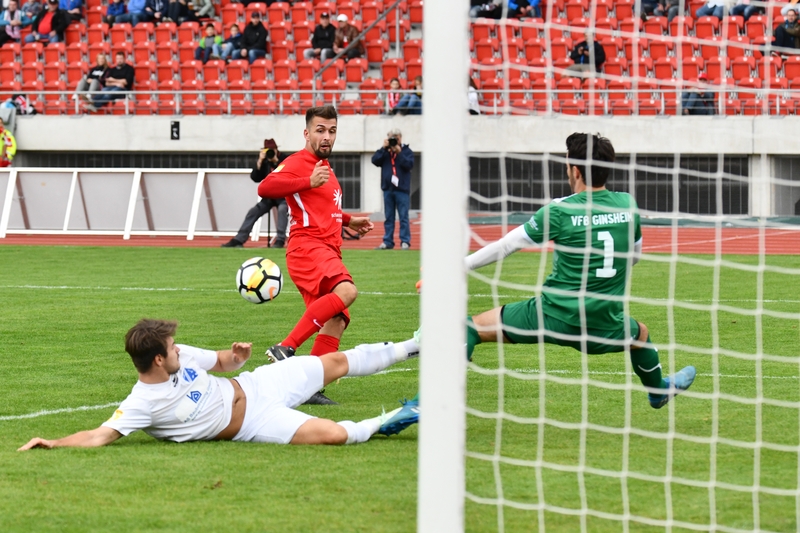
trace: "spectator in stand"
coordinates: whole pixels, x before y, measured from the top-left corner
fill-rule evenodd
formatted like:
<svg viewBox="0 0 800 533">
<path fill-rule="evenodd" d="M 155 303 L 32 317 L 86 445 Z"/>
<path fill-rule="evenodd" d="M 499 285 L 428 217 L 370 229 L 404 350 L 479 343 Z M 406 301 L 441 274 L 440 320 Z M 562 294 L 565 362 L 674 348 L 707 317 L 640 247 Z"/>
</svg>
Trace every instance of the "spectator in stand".
<svg viewBox="0 0 800 533">
<path fill-rule="evenodd" d="M 502 0 L 493 0 L 489 2 L 485 0 L 471 0 L 470 18 L 484 18 L 501 19 L 503 14 L 503 9 Z"/>
<path fill-rule="evenodd" d="M 339 25 L 335 33 L 335 37 L 333 46 L 333 50 L 337 55 L 347 48 L 350 43 L 354 42 L 360 33 L 356 27 L 348 23 L 348 19 L 346 15 L 340 14 L 337 18 Z M 364 41 L 358 40 L 355 46 L 349 49 L 344 57 L 345 61 L 353 58 L 362 57 L 365 51 Z"/>
<path fill-rule="evenodd" d="M 186 21 L 192 21 L 196 20 L 195 13 L 189 7 L 187 0 L 169 0 L 166 10 L 166 18 L 163 20 L 174 22 L 179 25 Z"/>
<path fill-rule="evenodd" d="M 394 109 L 398 104 L 402 96 L 400 92 L 398 92 L 401 88 L 400 82 L 398 78 L 391 78 L 389 85 L 389 89 L 387 92 L 387 101 L 388 107 L 390 111 Z"/>
<path fill-rule="evenodd" d="M 43 5 L 37 0 L 30 0 L 21 6 L 21 10 L 26 17 L 33 19 L 41 12 Z"/>
<path fill-rule="evenodd" d="M 706 16 L 712 16 L 717 18 L 720 20 L 725 16 L 725 0 L 709 0 L 708 3 L 698 9 L 695 14 L 695 18 L 698 18 Z"/>
<path fill-rule="evenodd" d="M 213 23 L 208 23 L 205 27 L 205 36 L 200 39 L 199 45 L 195 50 L 194 56 L 196 60 L 202 60 L 205 65 L 211 57 L 220 58 L 222 54 L 221 48 L 223 41 L 222 37 L 216 34 L 216 30 Z"/>
<path fill-rule="evenodd" d="M 145 12 L 151 15 L 151 20 L 155 23 L 163 21 L 167 17 L 168 0 L 152 0 L 147 2 L 145 8 Z"/>
<path fill-rule="evenodd" d="M 415 92 L 403 95 L 395 108 L 390 112 L 394 114 L 400 113 L 402 115 L 422 115 L 422 76 L 417 76 L 414 81 L 415 88 Z"/>
<path fill-rule="evenodd" d="M 570 57 L 575 64 L 568 66 L 566 70 L 578 73 L 586 73 L 592 71 L 601 72 L 602 66 L 606 59 L 604 50 L 601 44 L 595 40 L 592 33 L 587 31 L 585 35 L 585 39 L 577 44 L 573 50 Z"/>
<path fill-rule="evenodd" d="M 106 12 L 103 18 L 103 22 L 112 26 L 117 17 L 123 15 L 127 13 L 127 8 L 123 0 L 112 0 L 108 5 Z"/>
<path fill-rule="evenodd" d="M 714 93 L 705 91 L 699 85 L 699 83 L 707 83 L 708 78 L 705 73 L 701 73 L 696 81 L 698 85 L 690 88 L 682 93 L 681 100 L 682 114 L 687 115 L 711 115 L 715 114 L 715 102 Z"/>
<path fill-rule="evenodd" d="M 115 17 L 115 22 L 120 23 L 130 23 L 133 27 L 140 22 L 147 22 L 152 20 L 152 14 L 146 11 L 147 1 L 149 0 L 129 0 L 127 6 L 127 13 Z"/>
<path fill-rule="evenodd" d="M 335 54 L 333 49 L 336 33 L 336 28 L 330 24 L 330 18 L 329 13 L 323 12 L 320 16 L 320 22 L 315 29 L 311 40 L 312 48 L 304 50 L 304 58 L 309 59 L 320 58 L 323 62 L 327 59 L 332 58 Z"/>
<path fill-rule="evenodd" d="M 754 5 L 751 0 L 738 0 L 737 4 L 730 9 L 730 15 L 735 16 L 742 16 L 745 22 L 752 16 L 760 14 L 764 12 L 763 6 Z"/>
<path fill-rule="evenodd" d="M 680 14 L 680 0 L 660 0 L 658 6 L 655 10 L 653 14 L 657 16 L 667 16 L 669 23 L 676 16 Z"/>
<path fill-rule="evenodd" d="M 97 64 L 89 70 L 87 74 L 82 77 L 77 86 L 75 95 L 73 95 L 73 99 L 77 99 L 82 94 L 86 101 L 91 105 L 93 97 L 85 92 L 88 91 L 94 93 L 102 91 L 105 83 L 105 79 L 108 74 L 109 66 L 107 56 L 102 52 L 97 54 L 96 58 Z"/>
<path fill-rule="evenodd" d="M 107 104 L 113 100 L 125 98 L 125 94 L 118 94 L 122 91 L 128 91 L 132 89 L 134 78 L 134 70 L 132 66 L 126 63 L 126 58 L 125 53 L 120 51 L 115 54 L 115 66 L 109 69 L 105 81 L 105 85 L 102 90 L 102 94 L 94 96 L 92 104 L 87 104 L 87 108 L 91 111 L 97 111 L 97 107 L 101 107 Z"/>
<path fill-rule="evenodd" d="M 65 10 L 70 15 L 71 21 L 81 21 L 83 18 L 83 0 L 60 0 L 59 5 L 60 9 Z"/>
<path fill-rule="evenodd" d="M 536 11 L 534 8 L 534 1 L 538 7 L 539 0 L 535 0 L 531 1 L 527 0 L 508 0 L 508 10 L 507 14 L 508 18 L 523 18 L 536 17 Z"/>
<path fill-rule="evenodd" d="M 32 33 L 25 37 L 25 43 L 38 42 L 48 43 L 53 42 L 63 42 L 64 38 L 64 32 L 72 20 L 66 11 L 59 9 L 59 0 L 48 0 L 47 5 L 47 9 L 42 11 L 37 15 L 32 24 Z"/>
<path fill-rule="evenodd" d="M 239 55 L 238 51 L 241 49 L 242 36 L 238 24 L 232 24 L 230 30 L 230 37 L 223 42 L 221 58 L 227 62 L 233 57 L 238 57 Z"/>
<path fill-rule="evenodd" d="M 201 19 L 206 18 L 214 18 L 215 13 L 215 9 L 212 0 L 194 0 L 195 13 L 196 17 Z"/>
<path fill-rule="evenodd" d="M 800 48 L 800 24 L 798 24 L 797 10 L 788 10 L 786 14 L 784 23 L 775 28 L 773 46 L 793 49 Z"/>
<path fill-rule="evenodd" d="M 253 11 L 251 15 L 251 21 L 245 28 L 242 36 L 241 45 L 241 49 L 238 55 L 243 58 L 247 58 L 251 64 L 257 59 L 262 58 L 266 56 L 266 47 L 268 32 L 262 23 L 259 11 Z"/>
<path fill-rule="evenodd" d="M 474 79 L 470 77 L 469 80 L 468 97 L 469 115 L 481 115 L 480 111 L 479 96 L 476 85 Z"/>
<path fill-rule="evenodd" d="M 4 123 L 2 119 L 0 119 L 0 167 L 6 167 L 11 166 L 12 162 L 17 150 L 17 146 L 15 138 L 11 132 L 4 128 Z"/>
<path fill-rule="evenodd" d="M 18 8 L 18 0 L 9 0 L 8 8 L 2 13 L 0 20 L 0 47 L 8 42 L 20 42 L 21 36 L 21 28 L 31 24 L 31 19 Z"/>
</svg>

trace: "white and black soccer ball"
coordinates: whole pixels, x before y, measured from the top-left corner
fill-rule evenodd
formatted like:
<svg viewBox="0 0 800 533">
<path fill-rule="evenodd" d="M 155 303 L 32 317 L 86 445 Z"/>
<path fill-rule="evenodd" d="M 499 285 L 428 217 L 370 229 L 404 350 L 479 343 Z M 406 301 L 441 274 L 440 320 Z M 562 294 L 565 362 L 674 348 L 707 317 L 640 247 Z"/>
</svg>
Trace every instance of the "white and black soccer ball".
<svg viewBox="0 0 800 533">
<path fill-rule="evenodd" d="M 254 257 L 244 262 L 239 269 L 236 276 L 237 290 L 244 299 L 255 304 L 261 304 L 275 299 L 280 293 L 283 283 L 282 273 L 278 265 L 268 259 L 260 257 Z"/>
</svg>

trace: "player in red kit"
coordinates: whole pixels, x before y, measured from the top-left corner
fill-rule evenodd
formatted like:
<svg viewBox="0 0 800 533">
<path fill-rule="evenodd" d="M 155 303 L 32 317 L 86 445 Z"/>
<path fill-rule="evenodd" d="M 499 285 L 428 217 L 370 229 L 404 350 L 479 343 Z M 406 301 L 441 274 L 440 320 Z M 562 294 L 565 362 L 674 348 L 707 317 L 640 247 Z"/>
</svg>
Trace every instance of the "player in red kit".
<svg viewBox="0 0 800 533">
<path fill-rule="evenodd" d="M 337 113 L 332 105 L 310 108 L 306 113 L 305 149 L 290 156 L 260 183 L 257 193 L 264 198 L 285 198 L 290 211 L 290 233 L 286 251 L 287 268 L 292 279 L 303 297 L 307 309 L 294 328 L 282 342 L 268 349 L 266 355 L 272 362 L 281 361 L 294 355 L 297 348 L 318 331 L 310 355 L 320 355 L 337 351 L 341 337 L 350 320 L 347 309 L 357 298 L 357 289 L 341 258 L 342 230 L 343 225 L 363 235 L 374 228 L 368 217 L 356 217 L 342 212 L 342 190 L 328 160 L 336 138 L 337 126 Z M 335 403 L 319 393 L 306 402 L 329 404 Z"/>
</svg>

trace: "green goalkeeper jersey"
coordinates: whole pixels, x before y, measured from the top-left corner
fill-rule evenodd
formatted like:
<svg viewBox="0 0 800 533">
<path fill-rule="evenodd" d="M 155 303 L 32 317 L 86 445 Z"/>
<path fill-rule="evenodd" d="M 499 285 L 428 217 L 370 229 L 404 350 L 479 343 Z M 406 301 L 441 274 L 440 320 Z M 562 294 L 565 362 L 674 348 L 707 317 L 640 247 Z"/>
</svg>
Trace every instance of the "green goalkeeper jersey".
<svg viewBox="0 0 800 533">
<path fill-rule="evenodd" d="M 620 328 L 624 318 L 623 301 L 603 299 L 600 295 L 623 296 L 626 288 L 629 260 L 634 250 L 634 243 L 641 239 L 640 221 L 636 201 L 630 194 L 601 190 L 591 193 L 591 208 L 588 191 L 555 200 L 538 211 L 523 227 L 533 241 L 541 245 L 553 240 L 555 244 L 552 273 L 546 279 L 542 297 L 544 314 L 579 328 L 582 324 L 580 312 L 581 306 L 585 311 L 586 328 L 616 330 Z M 583 299 L 577 294 L 584 286 L 587 294 Z M 591 235 L 591 247 L 587 246 L 587 235 Z"/>
</svg>

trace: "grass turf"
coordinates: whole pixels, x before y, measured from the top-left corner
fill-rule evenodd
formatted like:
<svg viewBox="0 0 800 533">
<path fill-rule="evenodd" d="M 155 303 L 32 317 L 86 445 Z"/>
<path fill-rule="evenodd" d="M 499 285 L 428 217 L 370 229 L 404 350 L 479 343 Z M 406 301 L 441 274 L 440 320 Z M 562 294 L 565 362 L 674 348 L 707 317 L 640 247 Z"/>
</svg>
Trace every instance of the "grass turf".
<svg viewBox="0 0 800 533">
<path fill-rule="evenodd" d="M 235 340 L 254 341 L 254 356 L 245 369 L 264 363 L 263 350 L 283 337 L 303 311 L 302 301 L 289 282 L 278 300 L 261 306 L 246 303 L 233 291 L 235 270 L 255 250 L 41 247 L 0 247 L 0 321 L 3 341 L 0 374 L 0 522 L 3 531 L 77 531 L 117 529 L 121 531 L 411 531 L 415 530 L 417 429 L 352 447 L 288 447 L 222 442 L 170 445 L 137 433 L 103 449 L 64 449 L 18 454 L 15 449 L 35 435 L 52 438 L 100 425 L 115 407 L 13 419 L 37 411 L 101 405 L 122 401 L 135 381 L 135 372 L 121 345 L 124 332 L 142 316 L 179 319 L 178 342 L 222 349 Z M 708 306 L 714 292 L 714 270 L 711 265 L 646 261 L 636 266 L 631 294 L 654 300 L 630 305 L 633 316 L 648 325 L 666 370 L 694 363 L 700 374 L 691 391 L 724 394 L 717 400 L 686 396 L 657 412 L 648 407 L 643 390 L 619 391 L 601 386 L 635 383 L 621 354 L 582 358 L 577 352 L 558 347 L 504 346 L 504 367 L 527 379 L 468 373 L 468 407 L 487 414 L 499 410 L 522 419 L 548 418 L 543 425 L 468 416 L 467 490 L 474 498 L 505 498 L 502 516 L 506 531 L 578 530 L 582 518 L 567 514 L 583 507 L 598 511 L 703 524 L 715 523 L 734 528 L 796 531 L 796 498 L 760 492 L 755 507 L 750 493 L 731 489 L 759 485 L 789 491 L 798 491 L 798 454 L 736 445 L 757 440 L 798 447 L 798 409 L 752 403 L 756 396 L 794 402 L 799 400 L 797 353 L 799 321 L 763 316 L 758 336 L 756 317 L 720 309 L 714 322 L 711 312 L 663 305 L 670 294 L 670 270 L 674 267 L 675 299 Z M 418 325 L 418 299 L 412 288 L 418 276 L 418 253 L 353 251 L 344 256 L 361 292 L 342 346 L 406 338 Z M 379 376 L 343 380 L 328 387 L 327 394 L 342 403 L 337 407 L 302 407 L 306 412 L 339 420 L 371 417 L 417 391 L 417 363 L 412 361 Z M 540 256 L 517 253 L 502 264 L 502 285 L 495 291 L 478 279 L 470 280 L 471 313 L 528 296 L 510 285 L 536 282 Z M 756 264 L 757 257 L 728 257 L 732 264 L 719 268 L 719 301 L 723 305 L 751 311 L 757 308 L 758 274 L 736 267 Z M 766 272 L 763 285 L 764 309 L 798 313 L 800 288 L 795 276 Z M 467 531 L 497 531 L 498 506 L 466 501 Z M 764 353 L 787 357 L 787 362 L 756 362 L 718 352 L 713 356 L 694 353 L 684 347 L 719 348 L 735 353 Z M 478 370 L 498 368 L 501 356 L 495 344 L 477 347 L 474 360 Z M 618 521 L 586 516 L 588 531 L 620 531 Z M 671 430 L 695 440 L 654 438 L 621 430 L 629 427 L 663 437 Z M 797 258 L 767 257 L 768 265 L 792 267 Z M 542 363 L 553 378 L 542 386 L 537 371 Z M 612 472 L 631 471 L 626 490 Z M 633 521 L 629 531 L 664 530 Z M 495 464 L 482 458 L 496 454 L 514 461 Z M 541 512 L 515 508 L 543 503 L 551 507 Z M 724 485 L 710 492 L 703 484 L 713 478 Z M 262 251 L 283 266 L 279 251 Z M 587 468 L 583 474 L 568 470 L 581 464 Z M 727 440 L 710 445 L 713 434 Z M 492 277 L 494 266 L 481 272 Z M 592 384 L 580 385 L 584 374 Z"/>
</svg>

